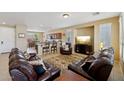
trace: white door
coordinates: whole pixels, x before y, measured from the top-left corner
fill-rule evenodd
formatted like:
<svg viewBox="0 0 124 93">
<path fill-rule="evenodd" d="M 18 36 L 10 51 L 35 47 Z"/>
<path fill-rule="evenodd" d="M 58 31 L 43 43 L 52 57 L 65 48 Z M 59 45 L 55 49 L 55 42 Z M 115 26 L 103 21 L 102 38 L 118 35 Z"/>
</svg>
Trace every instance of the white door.
<svg viewBox="0 0 124 93">
<path fill-rule="evenodd" d="M 0 53 L 4 53 L 12 51 L 10 50 L 15 47 L 15 28 L 5 27 L 0 27 Z"/>
</svg>

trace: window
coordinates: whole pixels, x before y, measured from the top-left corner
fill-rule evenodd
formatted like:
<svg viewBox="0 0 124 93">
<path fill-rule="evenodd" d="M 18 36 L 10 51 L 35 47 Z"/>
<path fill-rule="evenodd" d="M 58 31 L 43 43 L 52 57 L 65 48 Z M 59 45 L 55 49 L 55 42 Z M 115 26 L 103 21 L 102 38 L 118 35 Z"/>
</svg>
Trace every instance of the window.
<svg viewBox="0 0 124 93">
<path fill-rule="evenodd" d="M 108 24 L 101 24 L 100 27 L 100 34 L 99 32 L 100 36 L 99 34 L 100 42 L 99 41 L 100 45 L 102 42 L 104 48 L 105 47 L 111 47 L 111 36 L 112 38 L 111 34 L 112 36 L 111 31 L 111 23 L 106 23 Z"/>
</svg>

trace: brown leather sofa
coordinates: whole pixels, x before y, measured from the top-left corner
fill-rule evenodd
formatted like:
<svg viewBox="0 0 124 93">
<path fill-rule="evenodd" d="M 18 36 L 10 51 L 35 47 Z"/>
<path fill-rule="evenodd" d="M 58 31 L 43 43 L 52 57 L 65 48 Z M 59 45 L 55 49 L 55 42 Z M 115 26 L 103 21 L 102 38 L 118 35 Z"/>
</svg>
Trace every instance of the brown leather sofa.
<svg viewBox="0 0 124 93">
<path fill-rule="evenodd" d="M 40 80 L 45 81 L 49 81 L 53 80 L 59 76 L 60 74 L 60 69 L 56 67 L 52 66 L 54 65 L 49 64 L 46 62 L 44 62 L 44 64 L 47 70 L 41 75 L 38 75 L 34 69 L 33 65 L 29 64 L 27 61 L 27 60 L 24 55 L 23 52 L 19 51 L 21 50 L 16 49 L 12 49 L 12 50 L 9 57 L 9 72 L 11 77 L 13 81 L 35 81 L 37 80 L 42 81 Z"/>
<path fill-rule="evenodd" d="M 107 80 L 111 72 L 113 66 L 114 60 L 114 52 L 113 48 L 107 48 L 109 49 L 104 49 L 99 52 L 92 55 L 90 55 L 84 59 L 79 61 L 80 62 L 76 62 L 69 65 L 68 68 L 69 69 L 83 76 L 84 77 L 85 77 L 90 80 L 94 80 L 103 81 Z"/>
</svg>

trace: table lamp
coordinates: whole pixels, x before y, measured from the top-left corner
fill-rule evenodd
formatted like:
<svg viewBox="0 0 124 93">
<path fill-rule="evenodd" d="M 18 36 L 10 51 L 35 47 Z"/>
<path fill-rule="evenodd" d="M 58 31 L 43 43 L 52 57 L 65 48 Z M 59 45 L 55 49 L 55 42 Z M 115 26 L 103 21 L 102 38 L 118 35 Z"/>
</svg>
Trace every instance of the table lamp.
<svg viewBox="0 0 124 93">
<path fill-rule="evenodd" d="M 102 42 L 100 42 L 100 50 L 102 50 L 104 46 L 104 43 Z"/>
</svg>

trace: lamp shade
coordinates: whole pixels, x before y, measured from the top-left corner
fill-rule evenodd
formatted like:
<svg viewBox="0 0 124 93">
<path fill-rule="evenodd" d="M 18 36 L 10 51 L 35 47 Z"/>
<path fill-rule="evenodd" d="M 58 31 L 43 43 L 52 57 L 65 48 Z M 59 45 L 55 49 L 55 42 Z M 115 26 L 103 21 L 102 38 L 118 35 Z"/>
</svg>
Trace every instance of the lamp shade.
<svg viewBox="0 0 124 93">
<path fill-rule="evenodd" d="M 102 42 L 100 42 L 100 49 L 103 49 L 104 45 L 104 43 Z"/>
</svg>

